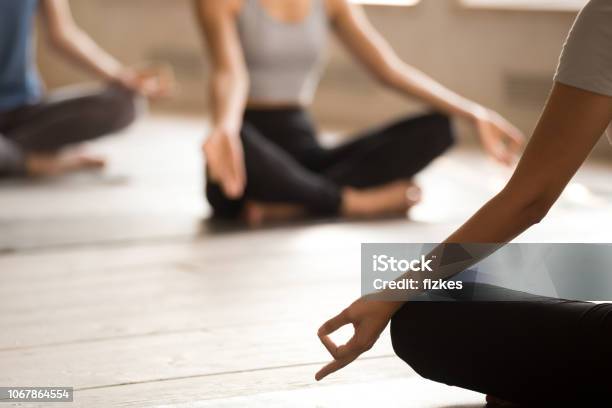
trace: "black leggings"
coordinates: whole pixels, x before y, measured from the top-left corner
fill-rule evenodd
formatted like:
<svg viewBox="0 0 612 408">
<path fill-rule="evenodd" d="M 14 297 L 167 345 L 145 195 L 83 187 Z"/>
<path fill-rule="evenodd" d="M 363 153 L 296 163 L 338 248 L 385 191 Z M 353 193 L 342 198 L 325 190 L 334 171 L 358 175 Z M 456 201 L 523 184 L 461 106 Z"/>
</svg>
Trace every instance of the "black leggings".
<svg viewBox="0 0 612 408">
<path fill-rule="evenodd" d="M 136 116 L 137 100 L 133 93 L 117 85 L 110 85 L 104 88 L 72 87 L 53 92 L 40 102 L 7 112 L 0 112 L 0 177 L 25 172 L 25 156 L 29 153 L 52 153 L 72 145 L 97 138 L 121 130 L 133 122 Z"/>
<path fill-rule="evenodd" d="M 412 177 L 445 151 L 455 142 L 449 118 L 440 114 L 431 114 L 406 119 L 366 132 L 351 142 L 335 148 L 327 149 L 320 146 L 316 139 L 317 131 L 310 116 L 304 109 L 246 110 L 240 137 L 244 146 L 247 182 L 244 196 L 238 200 L 231 200 L 226 197 L 218 184 L 208 180 L 206 191 L 207 197 L 217 216 L 233 218 L 239 215 L 246 200 L 300 205 L 315 215 L 336 215 L 341 205 L 341 192 L 343 187 L 368 188 Z"/>
<path fill-rule="evenodd" d="M 539 297 L 501 289 L 511 301 L 493 301 L 407 302 L 391 321 L 391 333 L 394 351 L 419 374 L 427 379 L 472 390 L 528 406 L 547 406 L 598 407 L 609 406 L 612 400 L 612 305 L 571 301 Z"/>
</svg>

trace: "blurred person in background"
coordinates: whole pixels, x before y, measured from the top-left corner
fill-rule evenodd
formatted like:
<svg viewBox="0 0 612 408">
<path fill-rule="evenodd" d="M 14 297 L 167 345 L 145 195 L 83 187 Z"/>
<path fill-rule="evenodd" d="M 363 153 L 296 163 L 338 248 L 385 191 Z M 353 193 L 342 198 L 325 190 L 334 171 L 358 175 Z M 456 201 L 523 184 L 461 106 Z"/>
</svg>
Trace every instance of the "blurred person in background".
<svg viewBox="0 0 612 408">
<path fill-rule="evenodd" d="M 412 181 L 413 177 L 454 143 L 450 116 L 466 118 L 474 125 L 487 152 L 501 162 L 509 164 L 522 143 L 522 134 L 497 113 L 451 91 L 415 68 L 404 63 L 368 21 L 362 9 L 348 0 L 195 0 L 212 61 L 211 94 L 213 113 L 212 129 L 203 147 L 207 163 L 207 197 L 217 216 L 228 218 L 245 218 L 249 224 L 256 225 L 269 220 L 284 220 L 310 214 L 314 215 L 368 218 L 404 213 L 420 199 L 420 190 Z M 333 31 L 350 52 L 381 84 L 429 105 L 436 113 L 404 118 L 364 132 L 353 141 L 332 149 L 321 148 L 316 139 L 317 129 L 308 112 L 322 70 L 329 31 Z"/>
<path fill-rule="evenodd" d="M 104 159 L 66 148 L 119 131 L 134 121 L 137 113 L 136 103 L 139 96 L 158 97 L 168 94 L 172 85 L 172 75 L 168 69 L 141 69 L 126 67 L 102 49 L 76 25 L 71 14 L 68 0 L 1 0 L 0 5 L 0 177 L 21 176 L 50 176 L 83 169 L 104 167 Z M 39 77 L 35 60 L 34 39 L 36 14 L 41 14 L 48 39 L 55 48 L 76 63 L 94 74 L 106 84 L 100 88 L 75 86 L 62 90 L 46 93 Z"/>
</svg>

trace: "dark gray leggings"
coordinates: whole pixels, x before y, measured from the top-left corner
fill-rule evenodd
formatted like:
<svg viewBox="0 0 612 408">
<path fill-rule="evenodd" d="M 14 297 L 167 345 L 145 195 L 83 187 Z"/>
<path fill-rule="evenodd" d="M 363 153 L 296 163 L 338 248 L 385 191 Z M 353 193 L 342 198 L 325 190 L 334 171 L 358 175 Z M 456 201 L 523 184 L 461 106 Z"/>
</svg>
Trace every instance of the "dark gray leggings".
<svg viewBox="0 0 612 408">
<path fill-rule="evenodd" d="M 413 177 L 454 144 L 454 134 L 449 117 L 436 113 L 407 117 L 364 132 L 349 142 L 331 149 L 321 146 L 317 140 L 317 129 L 309 113 L 301 108 L 250 110 L 245 112 L 241 136 L 244 149 L 247 174 L 247 183 L 244 197 L 234 200 L 227 198 L 217 183 L 208 179 L 206 195 L 217 217 L 234 218 L 239 216 L 246 201 L 251 200 L 269 203 L 281 203 L 302 205 L 314 215 L 337 215 L 341 206 L 342 187 L 369 188 L 400 180 L 407 180 Z"/>
<path fill-rule="evenodd" d="M 133 122 L 136 116 L 136 99 L 133 93 L 117 85 L 111 85 L 101 88 L 72 87 L 54 92 L 38 103 L 21 107 L 11 111 L 0 113 L 0 177 L 22 174 L 25 170 L 25 158 L 28 153 L 49 153 L 56 152 L 66 147 L 97 138 L 121 130 Z"/>
<path fill-rule="evenodd" d="M 393 346 L 398 356 L 411 366 L 420 375 L 431 380 L 476 391 L 530 407 L 598 407 L 609 406 L 612 399 L 612 383 L 609 376 L 612 365 L 612 304 L 596 304 L 535 296 L 475 283 L 475 289 L 481 293 L 474 301 L 463 301 L 447 296 L 447 301 L 438 301 L 443 297 L 436 297 L 436 301 L 409 302 L 392 318 L 391 331 Z M 486 298 L 501 299 L 500 293 L 505 301 L 491 301 Z"/>
</svg>

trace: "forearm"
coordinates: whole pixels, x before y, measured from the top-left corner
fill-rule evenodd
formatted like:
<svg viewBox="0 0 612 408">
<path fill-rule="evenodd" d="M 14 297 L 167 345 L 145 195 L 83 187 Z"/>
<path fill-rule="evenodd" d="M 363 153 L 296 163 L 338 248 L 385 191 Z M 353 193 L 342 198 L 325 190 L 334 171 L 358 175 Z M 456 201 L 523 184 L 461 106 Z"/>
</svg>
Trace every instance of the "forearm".
<svg viewBox="0 0 612 408">
<path fill-rule="evenodd" d="M 442 112 L 452 115 L 475 119 L 482 115 L 486 110 L 476 103 L 467 99 L 445 87 L 419 70 L 403 62 L 390 45 L 369 22 L 362 8 L 351 4 L 345 0 L 338 0 L 334 27 L 339 37 L 351 52 L 366 68 L 369 72 L 383 84 L 410 97 L 415 97 Z"/>
<path fill-rule="evenodd" d="M 444 241 L 448 243 L 507 243 L 543 219 L 554 202 L 554 199 L 540 198 L 522 202 L 516 199 L 511 191 L 504 191 L 493 198 L 456 231 Z"/>
<path fill-rule="evenodd" d="M 221 127 L 228 130 L 231 134 L 238 134 L 241 126 L 248 93 L 248 79 L 244 73 L 228 71 L 220 71 L 213 74 L 212 78 L 210 95 L 212 108 L 212 118 L 214 127 Z"/>
<path fill-rule="evenodd" d="M 445 280 L 473 266 L 519 235 L 538 222 L 543 217 L 550 206 L 543 201 L 535 201 L 531 204 L 514 201 L 509 194 L 502 192 L 492 199 L 484 206 L 460 228 L 442 243 L 425 255 L 426 259 L 432 259 L 431 271 L 425 272 L 416 272 L 410 271 L 395 279 L 416 282 L 418 289 L 404 290 L 397 290 L 388 289 L 377 295 L 380 299 L 389 300 L 389 309 L 392 314 L 399 309 L 405 302 L 413 299 L 425 291 L 424 279 Z M 436 261 L 444 258 L 443 254 L 451 247 L 462 244 L 477 244 L 470 246 L 472 257 L 463 261 L 443 265 Z"/>
<path fill-rule="evenodd" d="M 87 70 L 106 81 L 114 81 L 119 80 L 120 76 L 124 69 L 123 65 L 99 46 L 86 34 L 76 27 L 55 35 L 52 41 L 56 48 L 70 58 Z"/>
<path fill-rule="evenodd" d="M 438 110 L 447 114 L 466 118 L 471 120 L 475 119 L 486 111 L 481 105 L 462 96 L 452 91 L 441 84 L 424 73 L 417 69 L 398 60 L 390 64 L 382 78 L 383 82 L 390 87 L 402 93 L 420 100 Z"/>
</svg>

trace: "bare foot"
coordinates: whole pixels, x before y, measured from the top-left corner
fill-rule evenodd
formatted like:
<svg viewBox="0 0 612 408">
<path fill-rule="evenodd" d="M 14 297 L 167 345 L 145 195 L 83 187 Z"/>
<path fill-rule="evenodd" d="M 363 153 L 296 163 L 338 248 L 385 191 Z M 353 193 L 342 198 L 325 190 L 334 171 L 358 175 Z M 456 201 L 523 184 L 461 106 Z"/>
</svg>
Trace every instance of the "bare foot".
<svg viewBox="0 0 612 408">
<path fill-rule="evenodd" d="M 522 405 L 515 404 L 495 397 L 488 395 L 487 395 L 486 399 L 487 403 L 487 406 L 491 408 L 520 408 L 521 406 Z"/>
<path fill-rule="evenodd" d="M 68 173 L 84 170 L 93 170 L 102 168 L 106 165 L 106 161 L 102 158 L 82 153 L 65 153 L 61 154 L 30 154 L 26 160 L 26 168 L 29 175 L 36 177 L 42 177 L 57 176 Z"/>
<path fill-rule="evenodd" d="M 412 207 L 422 200 L 422 191 L 416 184 L 411 181 L 400 181 L 376 188 L 361 190 L 349 189 L 345 190 L 343 206 L 343 214 L 348 217 L 355 218 L 373 218 L 393 215 L 404 214 Z"/>
<path fill-rule="evenodd" d="M 249 201 L 245 204 L 243 216 L 248 225 L 252 227 L 257 227 L 269 222 L 278 222 L 295 220 L 305 217 L 306 213 L 305 209 L 299 206 L 286 204 L 279 204 L 261 203 L 253 201 Z"/>
</svg>

